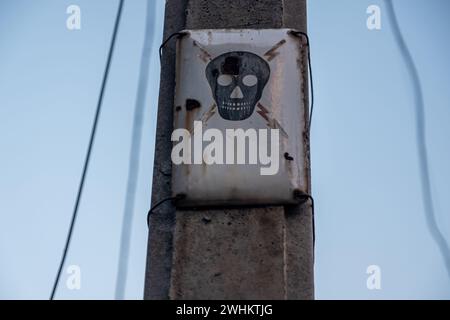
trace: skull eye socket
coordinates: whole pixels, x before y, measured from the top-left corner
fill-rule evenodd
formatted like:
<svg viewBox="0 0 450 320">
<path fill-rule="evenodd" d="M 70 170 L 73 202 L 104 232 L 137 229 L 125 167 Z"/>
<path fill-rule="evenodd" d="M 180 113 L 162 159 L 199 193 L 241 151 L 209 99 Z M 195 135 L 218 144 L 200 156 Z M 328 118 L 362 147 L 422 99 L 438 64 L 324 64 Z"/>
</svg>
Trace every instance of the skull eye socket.
<svg viewBox="0 0 450 320">
<path fill-rule="evenodd" d="M 245 86 L 253 86 L 257 84 L 258 80 L 256 76 L 254 75 L 246 75 L 243 79 L 242 81 Z"/>
<path fill-rule="evenodd" d="M 233 79 L 231 75 L 225 74 L 221 74 L 217 79 L 217 83 L 221 86 L 228 86 L 232 83 Z"/>
</svg>

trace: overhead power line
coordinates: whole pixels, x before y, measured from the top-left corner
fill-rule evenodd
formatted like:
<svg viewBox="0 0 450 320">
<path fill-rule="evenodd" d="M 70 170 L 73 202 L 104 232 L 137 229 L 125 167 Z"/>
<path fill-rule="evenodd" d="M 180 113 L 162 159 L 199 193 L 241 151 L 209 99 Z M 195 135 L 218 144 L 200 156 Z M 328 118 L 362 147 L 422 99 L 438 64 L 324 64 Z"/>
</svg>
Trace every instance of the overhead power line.
<svg viewBox="0 0 450 320">
<path fill-rule="evenodd" d="M 95 116 L 91 131 L 90 138 L 80 181 L 73 211 L 69 229 L 66 240 L 62 256 L 56 277 L 53 286 L 50 299 L 53 300 L 56 292 L 67 255 L 69 249 L 74 227 L 78 212 L 80 202 L 83 191 L 90 160 L 99 118 L 103 101 L 103 99 L 109 73 L 115 45 L 121 17 L 124 0 L 120 0 L 116 17 L 111 41 L 102 83 L 97 105 Z"/>
<path fill-rule="evenodd" d="M 140 159 L 140 152 L 143 122 L 145 110 L 152 49 L 154 35 L 153 31 L 155 11 L 155 0 L 147 0 L 146 21 L 144 36 L 144 42 L 141 56 L 139 82 L 137 91 L 132 132 L 132 136 L 129 160 L 128 178 L 127 185 L 122 227 L 119 257 L 117 278 L 116 281 L 115 297 L 118 301 L 124 299 L 126 286 L 130 244 L 131 238 L 131 233 L 137 185 Z"/>
<path fill-rule="evenodd" d="M 393 5 L 391 0 L 385 0 L 389 20 L 392 28 L 393 34 L 397 43 L 409 73 L 414 93 L 414 101 L 416 121 L 416 137 L 420 171 L 422 194 L 427 225 L 430 233 L 433 239 L 436 243 L 443 258 L 449 276 L 450 278 L 450 248 L 437 223 L 433 203 L 433 199 L 431 189 L 428 154 L 426 142 L 425 113 L 424 102 L 422 88 L 419 75 L 415 64 L 411 54 L 401 32 Z"/>
</svg>

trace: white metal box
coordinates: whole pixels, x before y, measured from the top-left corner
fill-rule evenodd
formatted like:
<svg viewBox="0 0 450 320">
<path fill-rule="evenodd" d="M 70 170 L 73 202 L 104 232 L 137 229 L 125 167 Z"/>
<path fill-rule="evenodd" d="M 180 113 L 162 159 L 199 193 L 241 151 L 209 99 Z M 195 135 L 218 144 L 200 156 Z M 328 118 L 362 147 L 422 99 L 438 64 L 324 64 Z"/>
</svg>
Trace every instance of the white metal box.
<svg viewBox="0 0 450 320">
<path fill-rule="evenodd" d="M 305 39 L 288 29 L 246 30 L 241 30 L 185 30 L 177 40 L 176 87 L 174 109 L 174 125 L 172 157 L 172 192 L 174 196 L 183 195 L 183 199 L 177 202 L 177 206 L 267 205 L 297 203 L 295 193 L 307 191 L 306 141 L 308 112 L 306 104 L 307 86 L 304 82 L 304 54 L 307 49 Z"/>
</svg>

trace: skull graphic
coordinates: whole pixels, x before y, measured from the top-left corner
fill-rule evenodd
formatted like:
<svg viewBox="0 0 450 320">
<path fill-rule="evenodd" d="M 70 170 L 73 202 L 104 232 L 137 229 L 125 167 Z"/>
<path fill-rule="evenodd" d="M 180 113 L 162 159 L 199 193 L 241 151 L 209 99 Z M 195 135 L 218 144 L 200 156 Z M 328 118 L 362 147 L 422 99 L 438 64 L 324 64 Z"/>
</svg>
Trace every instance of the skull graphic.
<svg viewBox="0 0 450 320">
<path fill-rule="evenodd" d="M 249 52 L 239 51 L 224 53 L 212 60 L 206 67 L 206 75 L 221 117 L 227 120 L 236 121 L 245 120 L 251 116 L 255 108 L 256 103 L 260 100 L 263 90 L 267 83 L 270 75 L 270 68 L 267 62 L 257 55 Z"/>
</svg>

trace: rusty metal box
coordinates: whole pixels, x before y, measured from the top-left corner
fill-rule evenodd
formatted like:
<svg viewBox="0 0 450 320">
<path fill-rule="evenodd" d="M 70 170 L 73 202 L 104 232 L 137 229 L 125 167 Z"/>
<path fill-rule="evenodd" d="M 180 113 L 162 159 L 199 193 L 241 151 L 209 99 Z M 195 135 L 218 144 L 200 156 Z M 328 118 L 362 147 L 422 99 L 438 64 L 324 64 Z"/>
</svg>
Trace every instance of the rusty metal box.
<svg viewBox="0 0 450 320">
<path fill-rule="evenodd" d="M 308 180 L 306 144 L 308 110 L 306 105 L 308 88 L 304 81 L 304 62 L 306 43 L 302 37 L 288 29 L 244 30 L 185 30 L 177 40 L 176 87 L 174 109 L 174 124 L 172 158 L 172 192 L 174 196 L 183 195 L 183 199 L 177 202 L 177 206 L 214 206 L 288 204 L 296 203 L 295 193 L 306 192 Z"/>
</svg>

